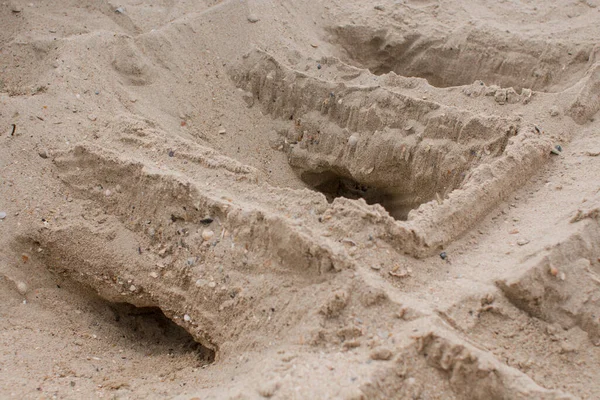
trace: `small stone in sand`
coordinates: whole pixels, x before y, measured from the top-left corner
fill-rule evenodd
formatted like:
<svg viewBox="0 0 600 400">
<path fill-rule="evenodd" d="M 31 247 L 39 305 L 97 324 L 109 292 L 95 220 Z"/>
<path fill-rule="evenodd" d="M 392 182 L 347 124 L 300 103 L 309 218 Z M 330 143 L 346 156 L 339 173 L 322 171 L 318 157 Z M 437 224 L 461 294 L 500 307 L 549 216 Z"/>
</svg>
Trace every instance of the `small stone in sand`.
<svg viewBox="0 0 600 400">
<path fill-rule="evenodd" d="M 370 355 L 371 359 L 376 360 L 388 360 L 392 357 L 392 353 L 389 349 L 381 347 L 376 349 L 372 351 Z"/>
<path fill-rule="evenodd" d="M 281 385 L 280 381 L 274 380 L 276 381 L 266 382 L 260 385 L 258 392 L 262 397 L 266 398 L 270 398 L 274 396 L 275 394 L 279 389 Z"/>
<path fill-rule="evenodd" d="M 46 159 L 48 158 L 48 152 L 45 150 L 40 150 L 38 153 L 38 154 L 41 158 Z"/>
<path fill-rule="evenodd" d="M 28 289 L 27 283 L 20 281 L 16 283 L 17 290 L 21 295 L 25 295 L 27 293 Z"/>
<path fill-rule="evenodd" d="M 254 14 L 250 14 L 247 18 L 247 20 L 251 23 L 255 23 L 259 21 L 260 19 Z"/>
<path fill-rule="evenodd" d="M 526 239 L 519 239 L 517 242 L 517 243 L 519 246 L 523 246 L 529 243 L 530 241 Z"/>
<path fill-rule="evenodd" d="M 214 234 L 214 233 L 212 230 L 206 229 L 204 231 L 203 229 L 202 236 L 203 240 L 207 241 L 213 238 Z"/>
<path fill-rule="evenodd" d="M 348 145 L 351 147 L 355 147 L 357 145 L 358 141 L 358 136 L 356 135 L 351 135 L 348 139 Z"/>
<path fill-rule="evenodd" d="M 7 213 L 2 211 L 1 213 L 0 211 L 0 220 L 2 220 L 6 218 L 7 214 Z"/>
<path fill-rule="evenodd" d="M 185 320 L 183 321 L 189 322 L 191 321 L 191 317 L 187 314 L 185 314 L 183 318 Z"/>
<path fill-rule="evenodd" d="M 218 132 L 221 136 L 222 135 L 226 134 L 226 129 L 224 128 L 220 128 Z"/>
</svg>

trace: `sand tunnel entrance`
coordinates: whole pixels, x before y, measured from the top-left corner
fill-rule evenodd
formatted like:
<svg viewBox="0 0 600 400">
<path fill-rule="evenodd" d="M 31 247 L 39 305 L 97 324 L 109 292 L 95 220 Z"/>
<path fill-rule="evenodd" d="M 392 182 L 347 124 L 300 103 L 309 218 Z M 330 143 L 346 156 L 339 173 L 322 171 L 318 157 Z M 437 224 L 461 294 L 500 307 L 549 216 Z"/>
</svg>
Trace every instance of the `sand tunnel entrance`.
<svg viewBox="0 0 600 400">
<path fill-rule="evenodd" d="M 392 217 L 398 220 L 406 220 L 410 211 L 416 208 L 423 202 L 419 196 L 411 196 L 406 194 L 402 194 L 399 189 L 373 187 L 363 184 L 330 171 L 321 173 L 305 172 L 300 175 L 301 179 L 314 190 L 323 193 L 326 197 L 328 202 L 332 202 L 335 198 L 342 197 L 355 200 L 362 198 L 369 204 L 378 204 L 385 208 Z"/>
<path fill-rule="evenodd" d="M 128 337 L 133 341 L 140 343 L 145 343 L 150 347 L 154 348 L 156 352 L 164 352 L 173 357 L 191 355 L 196 359 L 199 366 L 210 364 L 215 361 L 215 352 L 199 343 L 183 328 L 167 317 L 159 307 L 137 307 L 128 303 L 113 303 L 104 301 L 113 314 L 115 322 L 121 327 L 124 337 Z"/>
</svg>

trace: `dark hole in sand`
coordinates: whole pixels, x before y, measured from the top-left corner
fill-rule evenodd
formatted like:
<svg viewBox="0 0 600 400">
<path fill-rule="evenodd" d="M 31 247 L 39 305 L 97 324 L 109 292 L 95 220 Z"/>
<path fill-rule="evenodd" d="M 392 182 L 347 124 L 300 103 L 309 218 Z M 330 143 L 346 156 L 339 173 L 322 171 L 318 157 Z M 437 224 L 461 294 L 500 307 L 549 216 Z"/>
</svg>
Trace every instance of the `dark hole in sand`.
<svg viewBox="0 0 600 400">
<path fill-rule="evenodd" d="M 136 307 L 127 303 L 107 303 L 114 316 L 114 320 L 123 330 L 123 334 L 135 341 L 142 344 L 146 343 L 159 351 L 163 351 L 174 357 L 187 355 L 192 353 L 197 357 L 199 364 L 204 365 L 215 361 L 215 352 L 195 341 L 193 337 L 183 328 L 172 321 L 157 307 Z"/>
<path fill-rule="evenodd" d="M 400 189 L 388 188 L 380 188 L 368 186 L 337 174 L 333 172 L 328 171 L 319 173 L 305 172 L 301 174 L 301 179 L 313 189 L 324 194 L 330 203 L 336 198 L 343 197 L 356 200 L 361 198 L 365 200 L 367 204 L 378 204 L 385 208 L 388 213 L 394 218 L 398 220 L 406 220 L 410 211 L 417 207 L 425 201 L 419 201 L 418 197 L 410 194 L 402 193 Z"/>
</svg>

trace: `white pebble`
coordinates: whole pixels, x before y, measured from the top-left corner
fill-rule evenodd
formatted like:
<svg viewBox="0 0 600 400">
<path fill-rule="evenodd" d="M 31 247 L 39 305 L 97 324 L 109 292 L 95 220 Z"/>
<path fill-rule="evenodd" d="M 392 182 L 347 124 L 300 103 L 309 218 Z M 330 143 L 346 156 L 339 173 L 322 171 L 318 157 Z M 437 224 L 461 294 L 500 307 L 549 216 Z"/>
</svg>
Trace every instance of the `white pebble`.
<svg viewBox="0 0 600 400">
<path fill-rule="evenodd" d="M 354 134 L 350 136 L 348 140 L 348 145 L 351 147 L 353 147 L 357 145 L 358 141 L 358 136 Z"/>
<path fill-rule="evenodd" d="M 137 289 L 135 285 L 131 285 L 129 289 L 131 292 L 135 292 Z"/>
<path fill-rule="evenodd" d="M 7 215 L 6 212 L 0 212 L 0 220 L 5 219 Z"/>
<path fill-rule="evenodd" d="M 187 314 L 185 314 L 183 318 L 185 320 L 183 321 L 189 322 L 191 321 L 191 317 Z"/>
<path fill-rule="evenodd" d="M 27 285 L 25 282 L 19 281 L 16 285 L 18 291 L 21 295 L 25 295 L 26 294 L 28 290 L 28 286 Z"/>
<path fill-rule="evenodd" d="M 154 271 L 153 271 L 149 273 L 149 276 L 156 279 L 157 277 L 158 279 L 158 273 Z"/>
<path fill-rule="evenodd" d="M 213 282 L 209 282 L 208 286 L 211 288 L 215 288 L 216 286 L 216 282 L 212 281 Z"/>
<path fill-rule="evenodd" d="M 212 230 L 206 229 L 202 231 L 202 238 L 206 241 L 207 241 L 213 238 L 214 234 L 214 233 Z"/>
<path fill-rule="evenodd" d="M 108 188 L 104 193 L 106 197 L 112 196 L 111 195 L 112 193 Z"/>
</svg>

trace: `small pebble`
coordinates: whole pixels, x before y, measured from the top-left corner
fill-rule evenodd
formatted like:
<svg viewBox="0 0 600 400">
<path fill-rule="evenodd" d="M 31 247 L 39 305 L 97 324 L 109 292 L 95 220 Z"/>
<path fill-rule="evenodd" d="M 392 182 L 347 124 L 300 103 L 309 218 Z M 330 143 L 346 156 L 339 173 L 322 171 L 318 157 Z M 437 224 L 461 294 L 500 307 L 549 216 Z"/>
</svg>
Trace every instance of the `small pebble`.
<svg viewBox="0 0 600 400">
<path fill-rule="evenodd" d="M 123 7 L 119 7 L 115 9 L 115 13 L 124 14 L 125 11 Z"/>
<path fill-rule="evenodd" d="M 519 246 L 523 246 L 529 243 L 530 241 L 526 239 L 519 239 L 517 242 L 517 243 Z"/>
<path fill-rule="evenodd" d="M 156 279 L 157 277 L 158 279 L 158 273 L 154 271 L 153 271 L 149 273 L 149 276 Z"/>
<path fill-rule="evenodd" d="M 214 233 L 212 230 L 206 229 L 202 231 L 202 237 L 206 242 L 214 237 Z"/>
<path fill-rule="evenodd" d="M 265 398 L 270 398 L 274 396 L 275 394 L 279 389 L 281 385 L 280 381 L 274 380 L 276 381 L 266 382 L 261 384 L 258 390 L 259 395 Z"/>
<path fill-rule="evenodd" d="M 175 152 L 173 150 L 169 150 L 168 155 L 170 157 L 174 157 Z"/>
<path fill-rule="evenodd" d="M 110 197 L 112 193 L 108 188 L 104 193 L 106 197 Z"/>
<path fill-rule="evenodd" d="M 446 260 L 447 258 L 447 254 L 446 252 L 442 252 L 440 253 L 440 257 L 442 260 Z"/>
<path fill-rule="evenodd" d="M 2 220 L 6 218 L 7 214 L 7 213 L 2 211 L 1 213 L 0 211 L 0 220 Z"/>
<path fill-rule="evenodd" d="M 320 69 L 322 68 L 321 64 L 317 64 L 317 69 L 321 70 Z"/>
<path fill-rule="evenodd" d="M 359 139 L 357 135 L 355 133 L 348 138 L 348 145 L 351 147 L 355 147 L 357 144 Z"/>
<path fill-rule="evenodd" d="M 48 152 L 46 150 L 42 150 L 38 152 L 38 154 L 41 158 L 46 159 L 48 158 Z"/>
<path fill-rule="evenodd" d="M 131 285 L 129 288 L 129 289 L 131 292 L 135 292 L 137 289 L 135 285 Z"/>
<path fill-rule="evenodd" d="M 383 360 L 383 361 L 391 359 L 393 354 L 392 353 L 389 349 L 381 347 L 376 349 L 371 352 L 370 356 L 372 360 Z"/>
<path fill-rule="evenodd" d="M 196 257 L 191 257 L 187 259 L 187 265 L 189 266 L 193 266 L 196 262 Z"/>
<path fill-rule="evenodd" d="M 191 317 L 187 314 L 185 314 L 183 318 L 185 322 L 189 322 L 191 321 Z"/>
<path fill-rule="evenodd" d="M 27 283 L 20 281 L 16 283 L 17 290 L 21 295 L 25 295 L 27 293 L 28 289 Z"/>
<path fill-rule="evenodd" d="M 212 281 L 208 283 L 208 286 L 211 288 L 215 288 L 216 286 L 216 282 Z"/>
<path fill-rule="evenodd" d="M 253 23 L 255 23 L 259 21 L 260 19 L 254 14 L 249 14 L 247 18 L 248 22 Z"/>
<path fill-rule="evenodd" d="M 224 128 L 220 128 L 222 129 L 219 129 L 218 133 L 221 135 L 227 134 L 226 133 L 226 129 Z"/>
</svg>

